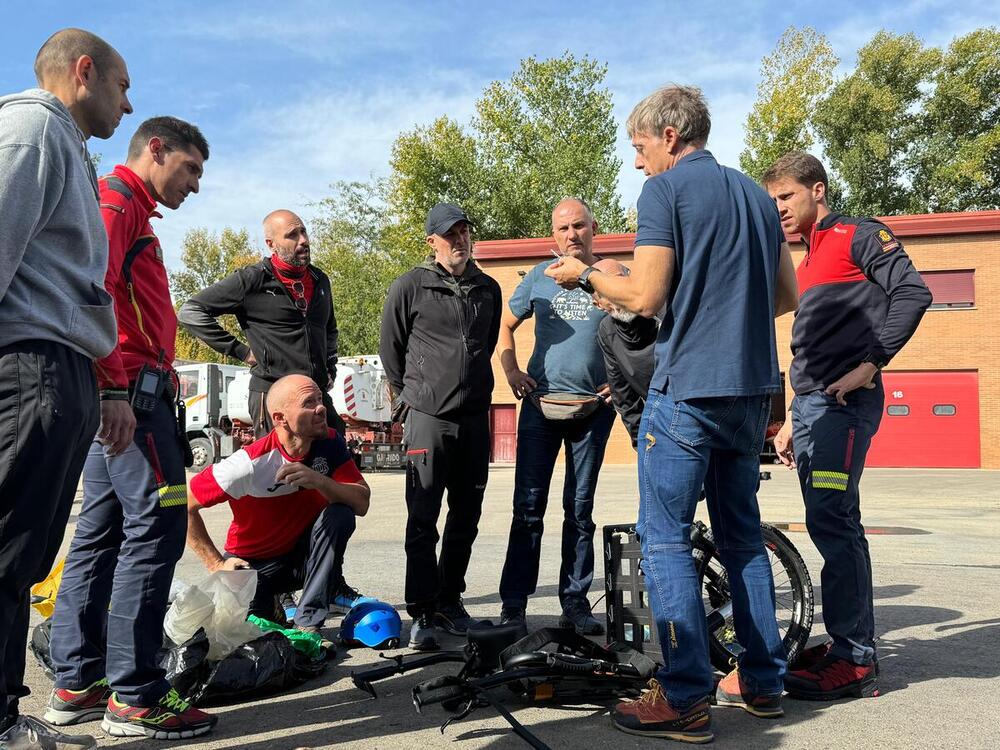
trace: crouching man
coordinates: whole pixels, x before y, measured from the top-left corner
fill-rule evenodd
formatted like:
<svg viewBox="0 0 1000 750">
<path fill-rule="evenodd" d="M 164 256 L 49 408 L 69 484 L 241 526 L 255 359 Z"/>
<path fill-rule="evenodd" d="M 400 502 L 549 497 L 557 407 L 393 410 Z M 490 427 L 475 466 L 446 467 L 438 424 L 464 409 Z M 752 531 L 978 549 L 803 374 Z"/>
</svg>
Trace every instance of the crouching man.
<svg viewBox="0 0 1000 750">
<path fill-rule="evenodd" d="M 294 622 L 299 630 L 318 633 L 343 582 L 342 567 L 346 546 L 355 529 L 355 517 L 367 514 L 371 491 L 359 472 L 341 435 L 327 425 L 322 392 L 312 379 L 302 375 L 290 375 L 277 380 L 267 393 L 266 406 L 274 426 L 271 432 L 216 465 L 210 466 L 192 479 L 188 504 L 188 543 L 210 571 L 252 568 L 258 571 L 258 585 L 249 613 L 274 620 L 277 595 L 303 588 Z M 202 509 L 225 502 L 230 504 L 233 516 L 223 556 L 214 545 L 200 516 Z"/>
</svg>

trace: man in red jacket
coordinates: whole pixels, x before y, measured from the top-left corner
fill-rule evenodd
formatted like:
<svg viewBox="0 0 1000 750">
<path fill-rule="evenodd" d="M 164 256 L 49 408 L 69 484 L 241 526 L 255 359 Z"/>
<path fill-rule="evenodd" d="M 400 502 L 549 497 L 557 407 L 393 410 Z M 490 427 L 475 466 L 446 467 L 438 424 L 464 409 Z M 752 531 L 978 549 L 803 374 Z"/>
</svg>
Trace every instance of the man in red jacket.
<svg viewBox="0 0 1000 750">
<path fill-rule="evenodd" d="M 102 728 L 110 735 L 178 739 L 208 733 L 217 720 L 185 703 L 170 686 L 156 660 L 174 567 L 184 549 L 187 514 L 184 438 L 175 415 L 176 376 L 171 369 L 177 325 L 160 245 L 149 224 L 159 203 L 175 210 L 198 187 L 209 148 L 198 128 L 172 117 L 156 117 L 142 123 L 130 142 L 127 162 L 99 181 L 101 211 L 109 239 L 109 260 L 105 286 L 114 299 L 119 341 L 112 353 L 97 363 L 102 423 L 84 466 L 84 501 L 65 566 L 53 621 L 51 650 L 56 682 L 45 717 L 54 724 L 66 725 L 103 717 Z"/>
</svg>

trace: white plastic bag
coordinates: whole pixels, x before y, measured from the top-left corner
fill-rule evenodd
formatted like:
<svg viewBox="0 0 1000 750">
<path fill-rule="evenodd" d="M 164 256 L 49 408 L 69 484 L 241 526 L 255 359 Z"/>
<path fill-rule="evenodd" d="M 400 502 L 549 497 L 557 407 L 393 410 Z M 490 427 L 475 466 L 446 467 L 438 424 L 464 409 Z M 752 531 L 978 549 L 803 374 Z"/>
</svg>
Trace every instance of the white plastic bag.
<svg viewBox="0 0 1000 750">
<path fill-rule="evenodd" d="M 164 622 L 164 633 L 176 644 L 185 643 L 200 628 L 204 628 L 210 647 L 208 659 L 219 660 L 244 643 L 261 635 L 260 629 L 245 620 L 257 586 L 257 571 L 250 570 L 218 571 L 208 576 L 204 581 L 181 590 L 168 610 Z"/>
</svg>

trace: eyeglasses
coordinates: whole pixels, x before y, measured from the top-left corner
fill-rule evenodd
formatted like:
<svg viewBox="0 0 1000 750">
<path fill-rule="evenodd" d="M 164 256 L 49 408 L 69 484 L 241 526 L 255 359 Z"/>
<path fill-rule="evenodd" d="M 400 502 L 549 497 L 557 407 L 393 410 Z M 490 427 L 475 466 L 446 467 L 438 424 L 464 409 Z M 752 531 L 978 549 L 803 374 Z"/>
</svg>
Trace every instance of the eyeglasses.
<svg viewBox="0 0 1000 750">
<path fill-rule="evenodd" d="M 304 284 L 300 281 L 293 281 L 291 285 L 291 289 L 294 296 L 294 303 L 296 307 L 300 312 L 305 313 L 307 309 L 307 302 L 305 298 L 305 291 Z"/>
</svg>

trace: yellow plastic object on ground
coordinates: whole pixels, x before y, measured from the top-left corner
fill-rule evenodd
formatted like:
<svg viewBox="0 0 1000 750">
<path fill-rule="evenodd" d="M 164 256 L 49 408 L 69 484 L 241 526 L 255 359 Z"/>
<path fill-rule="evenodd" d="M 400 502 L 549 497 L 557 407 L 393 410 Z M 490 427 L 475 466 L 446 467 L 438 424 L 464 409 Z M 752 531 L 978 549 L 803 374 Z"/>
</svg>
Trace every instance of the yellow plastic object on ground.
<svg viewBox="0 0 1000 750">
<path fill-rule="evenodd" d="M 31 589 L 31 605 L 44 619 L 52 616 L 54 609 L 57 593 L 60 585 L 66 558 L 62 558 L 55 566 L 48 576 L 42 581 L 34 585 Z"/>
</svg>

